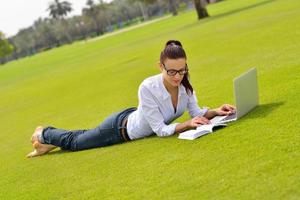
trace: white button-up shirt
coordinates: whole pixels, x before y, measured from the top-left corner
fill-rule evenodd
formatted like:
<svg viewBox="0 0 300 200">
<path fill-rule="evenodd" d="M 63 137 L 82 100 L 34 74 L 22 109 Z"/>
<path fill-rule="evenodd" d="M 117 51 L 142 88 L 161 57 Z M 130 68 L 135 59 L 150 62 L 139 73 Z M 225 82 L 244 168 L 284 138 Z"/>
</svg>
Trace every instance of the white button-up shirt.
<svg viewBox="0 0 300 200">
<path fill-rule="evenodd" d="M 200 109 L 197 103 L 197 99 L 194 91 L 193 95 L 189 96 L 186 92 L 184 85 L 179 85 L 178 100 L 176 112 L 175 111 L 172 102 L 171 96 L 166 89 L 163 83 L 163 78 L 161 73 L 157 75 L 153 76 L 146 79 L 140 85 L 138 93 L 139 103 L 137 110 L 131 113 L 128 118 L 127 127 L 127 131 L 131 140 L 145 137 L 153 134 L 154 133 L 161 137 L 168 136 L 174 134 L 177 123 L 169 124 L 174 120 L 178 118 L 183 114 L 185 110 L 188 110 L 191 117 L 202 116 L 207 112 L 207 108 Z"/>
</svg>

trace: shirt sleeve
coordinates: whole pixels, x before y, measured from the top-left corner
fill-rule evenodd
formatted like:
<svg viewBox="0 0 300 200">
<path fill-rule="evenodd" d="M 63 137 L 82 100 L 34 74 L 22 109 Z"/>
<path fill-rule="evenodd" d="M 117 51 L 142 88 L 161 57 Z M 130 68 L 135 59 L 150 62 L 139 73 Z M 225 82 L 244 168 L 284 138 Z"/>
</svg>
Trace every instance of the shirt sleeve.
<svg viewBox="0 0 300 200">
<path fill-rule="evenodd" d="M 195 92 L 195 90 L 191 96 L 189 96 L 188 103 L 188 107 L 189 115 L 193 118 L 197 116 L 204 116 L 208 110 L 208 108 L 205 108 L 205 107 L 201 109 L 198 105 L 198 102 Z"/>
<path fill-rule="evenodd" d="M 175 123 L 168 125 L 164 124 L 164 119 L 159 109 L 159 107 L 157 103 L 157 98 L 151 93 L 149 89 L 142 85 L 141 85 L 139 89 L 139 100 L 142 111 L 142 113 L 145 119 L 146 119 L 154 133 L 155 133 L 160 137 L 170 136 L 170 135 L 174 134 L 176 126 L 180 123 Z"/>
</svg>

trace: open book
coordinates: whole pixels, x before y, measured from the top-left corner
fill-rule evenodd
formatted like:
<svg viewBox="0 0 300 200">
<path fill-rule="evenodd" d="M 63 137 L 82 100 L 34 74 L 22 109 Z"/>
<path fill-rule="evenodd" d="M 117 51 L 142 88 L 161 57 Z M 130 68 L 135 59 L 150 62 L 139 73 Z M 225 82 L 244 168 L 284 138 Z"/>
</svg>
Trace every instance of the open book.
<svg viewBox="0 0 300 200">
<path fill-rule="evenodd" d="M 211 124 L 203 125 L 200 126 L 195 129 L 191 130 L 185 131 L 179 134 L 178 138 L 181 139 L 194 140 L 194 139 L 209 133 L 211 133 L 216 129 L 221 128 L 227 126 L 227 124 L 223 123 L 215 123 L 211 121 Z"/>
</svg>

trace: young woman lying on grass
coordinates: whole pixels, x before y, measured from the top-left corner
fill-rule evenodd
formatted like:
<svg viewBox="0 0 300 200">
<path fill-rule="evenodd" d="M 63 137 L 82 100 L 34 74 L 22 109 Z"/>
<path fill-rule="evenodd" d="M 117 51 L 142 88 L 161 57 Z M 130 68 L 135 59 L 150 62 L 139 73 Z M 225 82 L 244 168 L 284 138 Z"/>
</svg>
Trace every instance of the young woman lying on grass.
<svg viewBox="0 0 300 200">
<path fill-rule="evenodd" d="M 44 128 L 40 126 L 36 128 L 32 136 L 31 140 L 34 150 L 26 156 L 31 157 L 39 156 L 47 153 L 58 147 L 65 150 L 77 151 L 121 143 L 149 136 L 154 133 L 161 137 L 169 136 L 186 130 L 195 128 L 200 125 L 210 123 L 209 119 L 222 115 L 228 115 L 235 112 L 234 106 L 227 104 L 215 109 L 200 108 L 197 103 L 197 99 L 189 80 L 189 75 L 186 54 L 180 42 L 175 40 L 169 40 L 166 44 L 160 56 L 160 74 L 145 79 L 141 84 L 138 92 L 139 104 L 137 108 L 129 108 L 113 114 L 104 120 L 98 127 L 88 130 L 67 130 L 50 127 Z M 174 120 L 181 116 L 187 108 L 192 119 L 181 123 L 170 123 Z"/>
</svg>

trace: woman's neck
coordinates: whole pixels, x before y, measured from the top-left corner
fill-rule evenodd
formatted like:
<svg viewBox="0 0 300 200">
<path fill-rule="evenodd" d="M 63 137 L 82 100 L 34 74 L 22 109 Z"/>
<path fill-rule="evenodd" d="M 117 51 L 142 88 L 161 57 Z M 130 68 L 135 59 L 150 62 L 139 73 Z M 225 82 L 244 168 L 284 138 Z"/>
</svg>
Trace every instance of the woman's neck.
<svg viewBox="0 0 300 200">
<path fill-rule="evenodd" d="M 168 83 L 167 81 L 163 80 L 163 83 L 168 92 L 171 94 L 178 91 L 178 87 L 176 85 L 175 87 Z"/>
</svg>

